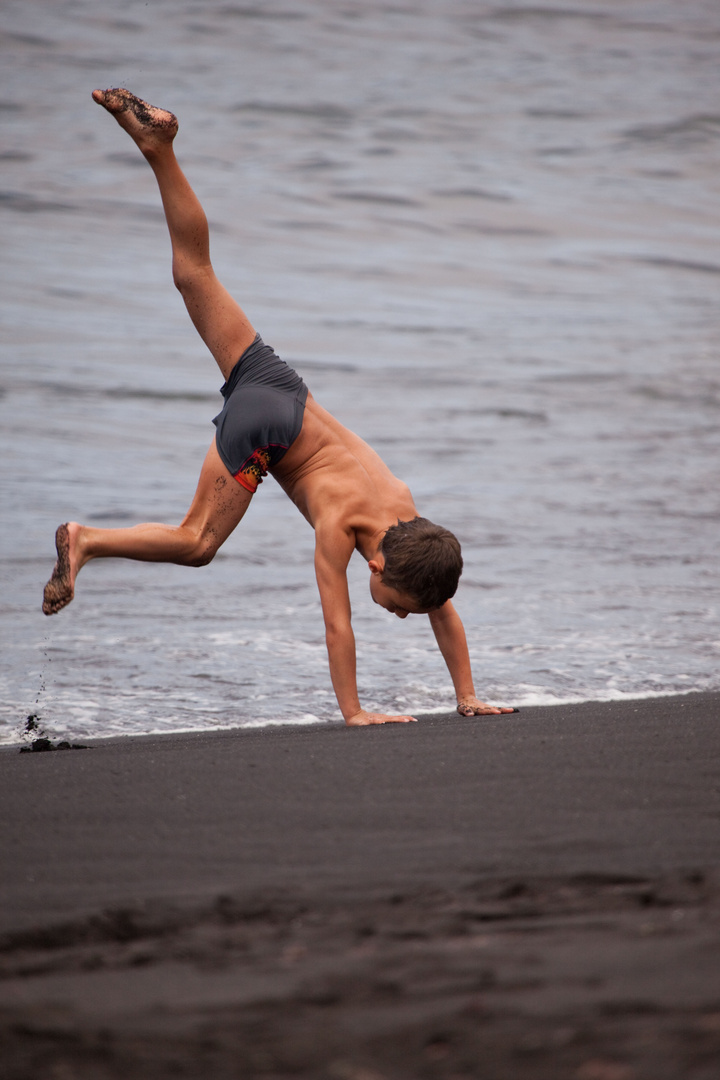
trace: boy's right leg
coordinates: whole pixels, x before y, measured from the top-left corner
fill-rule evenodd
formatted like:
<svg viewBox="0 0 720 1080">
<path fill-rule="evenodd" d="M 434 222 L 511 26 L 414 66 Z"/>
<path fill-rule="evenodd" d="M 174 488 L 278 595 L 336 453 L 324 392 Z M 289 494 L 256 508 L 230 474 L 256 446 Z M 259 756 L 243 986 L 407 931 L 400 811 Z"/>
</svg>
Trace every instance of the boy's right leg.
<svg viewBox="0 0 720 1080">
<path fill-rule="evenodd" d="M 166 562 L 190 566 L 206 565 L 240 522 L 250 503 L 253 494 L 235 480 L 223 463 L 213 440 L 205 459 L 193 501 L 182 523 L 178 527 L 157 523 L 144 523 L 130 528 L 102 529 L 85 526 L 72 522 L 59 527 L 56 534 L 57 560 L 51 577 L 44 589 L 43 611 L 47 615 L 56 614 L 73 599 L 76 576 L 82 567 L 93 558 L 117 557 L 150 562 Z"/>
<path fill-rule="evenodd" d="M 226 379 L 239 358 L 254 340 L 255 331 L 242 309 L 217 279 L 211 266 L 207 220 L 200 203 L 179 166 L 174 154 L 173 142 L 178 126 L 173 113 L 152 107 L 125 89 L 94 90 L 92 97 L 109 112 L 133 139 L 154 171 L 161 195 L 172 246 L 174 281 L 183 298 L 192 321 L 214 357 Z"/>
</svg>

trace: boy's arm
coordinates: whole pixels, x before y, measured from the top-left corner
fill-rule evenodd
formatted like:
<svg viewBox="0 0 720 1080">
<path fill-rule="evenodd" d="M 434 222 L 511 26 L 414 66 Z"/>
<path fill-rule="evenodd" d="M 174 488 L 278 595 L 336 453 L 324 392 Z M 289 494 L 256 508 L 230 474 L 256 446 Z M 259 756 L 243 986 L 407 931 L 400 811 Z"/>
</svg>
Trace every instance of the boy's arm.
<svg viewBox="0 0 720 1080">
<path fill-rule="evenodd" d="M 355 641 L 351 623 L 351 608 L 347 580 L 347 565 L 354 549 L 353 536 L 339 529 L 331 532 L 316 529 L 315 568 L 326 631 L 326 640 L 331 678 L 341 711 L 348 726 L 361 726 L 391 722 L 408 722 L 415 719 L 409 716 L 398 716 L 367 712 L 361 708 L 357 690 Z"/>
<path fill-rule="evenodd" d="M 452 678 L 457 698 L 457 710 L 462 716 L 487 715 L 514 712 L 513 708 L 501 708 L 492 706 L 478 700 L 475 693 L 465 631 L 461 620 L 450 600 L 440 608 L 429 613 L 430 622 L 440 650 Z"/>
</svg>

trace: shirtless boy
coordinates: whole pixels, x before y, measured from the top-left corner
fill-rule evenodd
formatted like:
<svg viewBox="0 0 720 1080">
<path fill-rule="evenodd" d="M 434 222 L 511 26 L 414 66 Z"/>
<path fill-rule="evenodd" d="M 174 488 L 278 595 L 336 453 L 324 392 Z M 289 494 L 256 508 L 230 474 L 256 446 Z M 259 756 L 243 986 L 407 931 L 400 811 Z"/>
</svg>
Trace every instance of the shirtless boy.
<svg viewBox="0 0 720 1080">
<path fill-rule="evenodd" d="M 56 533 L 57 561 L 44 593 L 43 612 L 54 615 L 73 599 L 76 575 L 91 558 L 113 557 L 201 566 L 207 564 L 242 519 L 263 476 L 270 472 L 316 532 L 315 569 L 324 618 L 331 679 L 343 717 L 349 726 L 412 721 L 413 717 L 372 713 L 361 708 L 356 684 L 356 659 L 346 568 L 355 549 L 368 561 L 372 600 L 401 619 L 410 614 L 427 614 L 456 691 L 458 712 L 465 716 L 513 712 L 480 702 L 475 695 L 464 628 L 451 602 L 462 568 L 460 545 L 452 533 L 419 517 L 410 493 L 364 441 L 344 427 L 316 402 L 299 376 L 264 344 L 241 309 L 216 278 L 210 260 L 206 215 L 174 157 L 173 142 L 178 126 L 175 115 L 148 105 L 124 89 L 94 90 L 93 99 L 108 111 L 135 142 L 156 175 L 171 239 L 173 277 L 195 326 L 214 357 L 226 381 L 224 409 L 215 420 L 217 432 L 204 461 L 197 490 L 186 517 L 178 527 L 151 522 L 124 529 L 99 529 L 72 522 L 60 526 Z"/>
</svg>

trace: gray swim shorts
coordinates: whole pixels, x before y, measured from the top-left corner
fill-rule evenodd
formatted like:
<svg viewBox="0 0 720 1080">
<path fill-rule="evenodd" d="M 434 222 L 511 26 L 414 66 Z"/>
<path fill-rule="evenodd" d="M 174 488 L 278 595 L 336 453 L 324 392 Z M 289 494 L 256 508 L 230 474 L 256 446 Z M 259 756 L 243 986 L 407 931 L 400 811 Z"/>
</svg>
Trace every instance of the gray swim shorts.
<svg viewBox="0 0 720 1080">
<path fill-rule="evenodd" d="M 216 445 L 221 459 L 235 479 L 253 494 L 269 469 L 280 461 L 301 430 L 308 389 L 299 375 L 264 343 L 258 333 L 253 343 L 241 356 L 221 390 L 225 401 L 223 409 L 212 421 L 216 426 Z"/>
</svg>

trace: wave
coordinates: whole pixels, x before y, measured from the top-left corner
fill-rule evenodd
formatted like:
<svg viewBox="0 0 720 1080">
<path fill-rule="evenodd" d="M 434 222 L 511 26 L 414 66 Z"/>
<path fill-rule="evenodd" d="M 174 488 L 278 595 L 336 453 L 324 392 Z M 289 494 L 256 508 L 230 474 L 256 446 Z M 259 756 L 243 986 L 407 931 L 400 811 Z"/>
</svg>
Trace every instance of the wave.
<svg viewBox="0 0 720 1080">
<path fill-rule="evenodd" d="M 679 144 L 706 142 L 720 138 L 720 115 L 708 114 L 693 114 L 680 119 L 664 123 L 641 125 L 626 129 L 623 133 L 626 139 L 647 143 L 668 143 L 675 147 Z"/>
<path fill-rule="evenodd" d="M 5 191 L 0 191 L 0 209 L 4 208 L 13 211 L 19 211 L 24 213 L 46 211 L 56 212 L 61 211 L 78 211 L 79 207 L 73 204 L 51 200 L 45 200 L 23 192 Z"/>
<path fill-rule="evenodd" d="M 231 107 L 231 112 L 271 114 L 292 117 L 305 117 L 333 123 L 348 122 L 354 118 L 354 113 L 350 110 L 341 106 L 330 103 L 292 104 L 287 102 L 266 102 L 254 100 L 239 103 Z"/>
<path fill-rule="evenodd" d="M 680 259 L 668 256 L 654 255 L 648 256 L 638 256 L 633 258 L 632 261 L 642 264 L 661 267 L 666 267 L 694 272 L 709 274 L 720 274 L 720 264 L 710 263 L 702 261 Z"/>
</svg>

